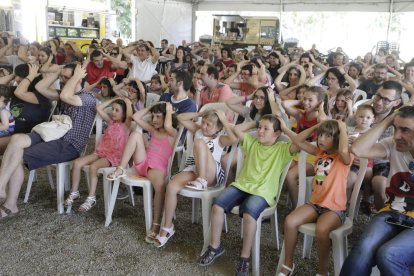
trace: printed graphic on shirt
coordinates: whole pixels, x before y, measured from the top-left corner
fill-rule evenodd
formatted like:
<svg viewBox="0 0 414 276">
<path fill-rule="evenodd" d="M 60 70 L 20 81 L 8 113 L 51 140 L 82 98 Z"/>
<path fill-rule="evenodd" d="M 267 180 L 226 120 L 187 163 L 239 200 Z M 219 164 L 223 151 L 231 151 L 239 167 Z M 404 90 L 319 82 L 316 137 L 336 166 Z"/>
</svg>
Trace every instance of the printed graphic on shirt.
<svg viewBox="0 0 414 276">
<path fill-rule="evenodd" d="M 317 185 L 322 185 L 325 178 L 329 173 L 333 160 L 333 158 L 322 158 L 320 159 L 319 159 L 316 165 L 315 171 L 315 175 L 314 179 L 315 179 Z"/>
<path fill-rule="evenodd" d="M 391 204 L 391 209 L 401 212 L 414 211 L 414 174 L 407 172 L 398 172 L 391 177 L 390 183 L 390 187 L 387 188 L 386 191 L 389 197 L 389 201 Z"/>
</svg>

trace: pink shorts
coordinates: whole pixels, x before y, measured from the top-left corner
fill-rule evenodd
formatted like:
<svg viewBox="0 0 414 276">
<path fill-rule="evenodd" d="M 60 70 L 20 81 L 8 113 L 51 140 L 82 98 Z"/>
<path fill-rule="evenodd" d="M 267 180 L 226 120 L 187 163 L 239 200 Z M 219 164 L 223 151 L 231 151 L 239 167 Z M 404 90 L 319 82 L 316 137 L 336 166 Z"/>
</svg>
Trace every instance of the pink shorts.
<svg viewBox="0 0 414 276">
<path fill-rule="evenodd" d="M 137 174 L 143 177 L 147 177 L 148 175 L 148 170 L 151 169 L 156 169 L 161 171 L 166 175 L 167 173 L 165 169 L 155 167 L 150 164 L 149 165 L 148 158 L 145 158 L 143 161 L 137 164 L 134 164 Z"/>
</svg>

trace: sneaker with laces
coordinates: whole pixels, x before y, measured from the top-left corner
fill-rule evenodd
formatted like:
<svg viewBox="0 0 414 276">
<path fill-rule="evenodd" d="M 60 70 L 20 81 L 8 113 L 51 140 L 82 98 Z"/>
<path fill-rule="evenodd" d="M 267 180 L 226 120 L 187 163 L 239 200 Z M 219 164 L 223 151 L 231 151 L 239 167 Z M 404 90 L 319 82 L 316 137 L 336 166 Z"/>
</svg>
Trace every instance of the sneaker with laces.
<svg viewBox="0 0 414 276">
<path fill-rule="evenodd" d="M 248 258 L 240 257 L 239 260 L 238 265 L 237 263 L 235 275 L 238 276 L 247 276 L 249 275 L 250 263 L 250 258 Z"/>
<path fill-rule="evenodd" d="M 204 253 L 200 258 L 199 261 L 199 265 L 202 266 L 207 266 L 213 263 L 213 262 L 216 258 L 220 256 L 225 252 L 224 247 L 220 244 L 221 245 L 217 248 L 216 249 L 209 245 L 207 249 Z"/>
</svg>

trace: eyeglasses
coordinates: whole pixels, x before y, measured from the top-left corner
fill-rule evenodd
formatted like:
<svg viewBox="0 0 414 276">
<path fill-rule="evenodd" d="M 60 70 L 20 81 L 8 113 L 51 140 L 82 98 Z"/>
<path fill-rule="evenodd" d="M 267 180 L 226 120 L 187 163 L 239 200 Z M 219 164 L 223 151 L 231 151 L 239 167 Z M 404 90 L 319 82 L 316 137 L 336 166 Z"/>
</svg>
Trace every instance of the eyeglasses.
<svg viewBox="0 0 414 276">
<path fill-rule="evenodd" d="M 335 81 L 339 79 L 335 78 L 328 78 L 327 76 L 326 80 L 329 81 Z"/>
<path fill-rule="evenodd" d="M 378 102 L 378 101 L 382 100 L 383 104 L 387 105 L 394 101 L 398 100 L 399 99 L 394 99 L 392 100 L 386 97 L 384 97 L 379 94 L 375 94 L 374 96 L 374 100 Z"/>
<path fill-rule="evenodd" d="M 253 98 L 253 100 L 259 100 L 264 101 L 266 98 L 263 96 L 256 96 L 256 94 Z"/>
</svg>

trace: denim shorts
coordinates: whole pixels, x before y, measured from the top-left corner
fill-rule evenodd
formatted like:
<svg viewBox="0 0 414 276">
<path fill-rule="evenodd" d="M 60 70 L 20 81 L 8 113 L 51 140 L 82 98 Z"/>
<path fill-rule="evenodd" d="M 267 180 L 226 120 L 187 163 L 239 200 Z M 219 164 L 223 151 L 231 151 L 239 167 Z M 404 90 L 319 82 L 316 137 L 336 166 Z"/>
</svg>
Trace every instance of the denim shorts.
<svg viewBox="0 0 414 276">
<path fill-rule="evenodd" d="M 233 186 L 229 186 L 219 195 L 214 199 L 213 203 L 223 208 L 226 213 L 230 213 L 234 206 L 240 205 L 239 212 L 239 216 L 243 217 L 244 212 L 248 214 L 256 220 L 257 220 L 262 212 L 269 206 L 264 198 L 260 196 L 250 194 L 240 190 Z"/>
<path fill-rule="evenodd" d="M 388 177 L 390 170 L 390 164 L 389 162 L 385 162 L 385 163 L 374 164 L 373 169 L 373 176 L 379 176 Z"/>
<path fill-rule="evenodd" d="M 29 133 L 28 135 L 31 140 L 31 144 L 29 148 L 24 149 L 23 160 L 29 170 L 32 170 L 53 164 L 65 162 L 73 160 L 79 157 L 79 152 L 68 142 L 64 141 L 61 139 L 53 140 L 45 143 L 37 133 Z"/>
<path fill-rule="evenodd" d="M 318 205 L 308 202 L 307 204 L 314 208 L 314 209 L 317 213 L 319 216 L 330 211 L 334 212 L 335 213 L 339 216 L 340 219 L 342 224 L 344 223 L 347 215 L 347 211 L 346 210 L 342 211 L 333 211 L 328 208 L 322 207 Z"/>
</svg>

